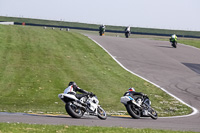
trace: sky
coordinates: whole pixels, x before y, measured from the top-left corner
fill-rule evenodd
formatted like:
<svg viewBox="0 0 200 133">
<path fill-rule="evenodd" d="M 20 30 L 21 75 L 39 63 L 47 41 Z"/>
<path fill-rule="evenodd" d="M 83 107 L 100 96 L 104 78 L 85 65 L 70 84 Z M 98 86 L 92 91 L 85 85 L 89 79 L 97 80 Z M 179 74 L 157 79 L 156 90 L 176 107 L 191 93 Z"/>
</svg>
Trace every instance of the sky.
<svg viewBox="0 0 200 133">
<path fill-rule="evenodd" d="M 200 31 L 200 0 L 0 0 L 0 16 L 18 17 L 31 18 L 53 20 L 65 21 L 86 23 L 111 25 L 136 27 L 153 28 L 168 29 L 183 30 Z"/>
</svg>

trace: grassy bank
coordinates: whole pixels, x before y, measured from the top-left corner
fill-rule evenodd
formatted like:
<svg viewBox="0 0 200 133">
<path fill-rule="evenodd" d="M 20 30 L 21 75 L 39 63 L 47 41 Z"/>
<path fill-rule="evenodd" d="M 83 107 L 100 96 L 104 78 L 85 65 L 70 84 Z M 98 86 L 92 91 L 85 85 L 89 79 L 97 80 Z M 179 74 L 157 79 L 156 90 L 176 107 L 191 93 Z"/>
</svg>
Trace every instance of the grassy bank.
<svg viewBox="0 0 200 133">
<path fill-rule="evenodd" d="M 125 111 L 125 107 L 120 102 L 120 98 L 127 89 L 131 86 L 135 87 L 137 92 L 138 91 L 146 93 L 152 101 L 152 105 L 158 112 L 160 116 L 166 116 L 183 115 L 191 113 L 192 110 L 149 83 L 133 75 L 122 68 L 102 49 L 92 41 L 79 33 L 56 30 L 44 29 L 36 27 L 20 26 L 6 26 L 0 25 L 0 92 L 0 111 L 7 112 L 23 112 L 46 113 L 54 113 L 65 114 L 64 103 L 58 98 L 58 94 L 63 92 L 69 81 L 76 81 L 79 87 L 95 93 L 98 97 L 103 108 L 108 112 L 112 112 Z"/>
<path fill-rule="evenodd" d="M 30 133 L 32 132 L 37 133 L 41 133 L 45 132 L 52 133 L 64 133 L 62 132 L 73 133 L 75 132 L 80 133 L 86 133 L 84 132 L 91 133 L 130 133 L 128 132 L 135 133 L 194 133 L 196 132 L 188 131 L 176 131 L 166 130 L 148 129 L 137 129 L 118 127 L 95 127 L 77 126 L 58 125 L 43 125 L 31 124 L 13 123 L 0 123 L 0 132 L 3 133 L 11 132 L 14 133 L 25 133 L 23 132 Z"/>
</svg>

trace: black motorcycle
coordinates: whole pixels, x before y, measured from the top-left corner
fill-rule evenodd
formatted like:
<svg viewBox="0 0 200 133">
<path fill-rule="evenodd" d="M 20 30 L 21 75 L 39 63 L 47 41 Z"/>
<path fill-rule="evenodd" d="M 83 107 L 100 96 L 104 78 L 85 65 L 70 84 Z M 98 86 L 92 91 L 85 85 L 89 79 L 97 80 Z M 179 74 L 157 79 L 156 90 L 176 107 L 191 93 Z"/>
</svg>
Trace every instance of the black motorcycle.
<svg viewBox="0 0 200 133">
<path fill-rule="evenodd" d="M 129 38 L 129 37 L 131 33 L 128 31 L 125 32 L 125 37 L 128 38 Z"/>
<path fill-rule="evenodd" d="M 105 34 L 105 28 L 101 26 L 99 28 L 99 35 L 102 36 Z"/>
</svg>

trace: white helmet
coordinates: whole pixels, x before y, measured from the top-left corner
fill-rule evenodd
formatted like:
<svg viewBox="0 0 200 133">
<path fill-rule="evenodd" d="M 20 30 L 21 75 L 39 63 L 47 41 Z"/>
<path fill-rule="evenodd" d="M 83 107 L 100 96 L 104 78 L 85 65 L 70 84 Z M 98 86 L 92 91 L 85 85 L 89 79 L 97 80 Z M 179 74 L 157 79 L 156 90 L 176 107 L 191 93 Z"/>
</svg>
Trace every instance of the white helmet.
<svg viewBox="0 0 200 133">
<path fill-rule="evenodd" d="M 132 87 L 127 90 L 129 91 L 134 91 L 136 90 Z"/>
<path fill-rule="evenodd" d="M 172 38 L 175 38 L 176 35 L 174 34 L 173 33 Z"/>
</svg>

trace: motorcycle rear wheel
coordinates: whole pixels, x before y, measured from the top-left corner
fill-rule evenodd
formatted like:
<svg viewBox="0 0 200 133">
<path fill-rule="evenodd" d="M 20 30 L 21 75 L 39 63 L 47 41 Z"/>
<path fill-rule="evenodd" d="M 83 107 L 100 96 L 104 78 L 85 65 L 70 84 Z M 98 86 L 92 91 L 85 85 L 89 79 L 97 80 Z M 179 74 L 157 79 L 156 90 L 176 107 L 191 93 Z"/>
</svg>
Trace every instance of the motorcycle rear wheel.
<svg viewBox="0 0 200 133">
<path fill-rule="evenodd" d="M 103 108 L 99 107 L 97 109 L 98 115 L 97 115 L 99 119 L 106 120 L 107 118 L 106 112 L 105 112 Z"/>
<path fill-rule="evenodd" d="M 141 113 L 139 109 L 138 108 L 134 108 L 136 107 L 132 104 L 127 104 L 126 107 L 127 111 L 131 117 L 136 119 L 140 119 Z"/>
<path fill-rule="evenodd" d="M 83 116 L 84 112 L 84 111 L 75 105 L 70 102 L 66 103 L 65 107 L 66 111 L 71 117 L 76 118 L 81 118 Z"/>
</svg>

